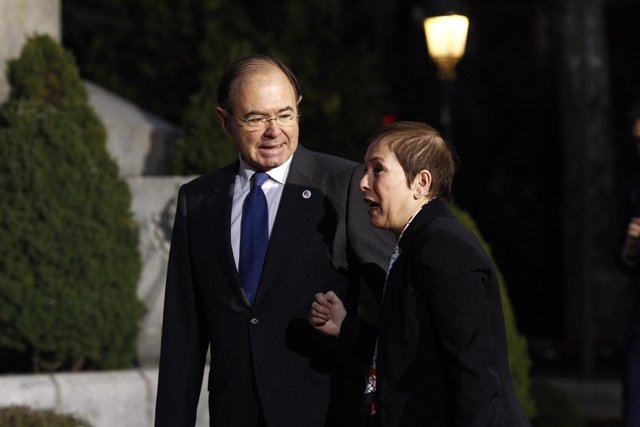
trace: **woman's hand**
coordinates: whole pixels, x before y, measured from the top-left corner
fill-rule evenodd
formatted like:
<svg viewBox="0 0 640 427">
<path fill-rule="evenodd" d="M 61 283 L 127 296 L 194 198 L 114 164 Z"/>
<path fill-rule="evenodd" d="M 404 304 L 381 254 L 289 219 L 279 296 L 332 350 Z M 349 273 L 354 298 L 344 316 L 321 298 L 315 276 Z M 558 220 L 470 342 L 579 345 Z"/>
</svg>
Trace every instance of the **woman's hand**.
<svg viewBox="0 0 640 427">
<path fill-rule="evenodd" d="M 312 326 L 319 331 L 327 335 L 335 337 L 339 336 L 342 322 L 346 316 L 347 312 L 340 299 L 333 291 L 329 291 L 325 293 L 316 293 L 315 300 L 312 304 L 309 316 L 309 321 Z"/>
</svg>

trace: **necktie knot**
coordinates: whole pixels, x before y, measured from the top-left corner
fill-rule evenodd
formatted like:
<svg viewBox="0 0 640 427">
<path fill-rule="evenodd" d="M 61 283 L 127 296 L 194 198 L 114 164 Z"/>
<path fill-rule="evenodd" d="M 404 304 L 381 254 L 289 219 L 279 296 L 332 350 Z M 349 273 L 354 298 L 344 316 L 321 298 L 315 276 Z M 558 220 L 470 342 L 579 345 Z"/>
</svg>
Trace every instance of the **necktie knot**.
<svg viewBox="0 0 640 427">
<path fill-rule="evenodd" d="M 256 187 L 261 188 L 261 187 L 268 178 L 268 174 L 265 172 L 255 172 L 251 179 L 252 179 L 254 183 L 254 187 Z"/>
</svg>

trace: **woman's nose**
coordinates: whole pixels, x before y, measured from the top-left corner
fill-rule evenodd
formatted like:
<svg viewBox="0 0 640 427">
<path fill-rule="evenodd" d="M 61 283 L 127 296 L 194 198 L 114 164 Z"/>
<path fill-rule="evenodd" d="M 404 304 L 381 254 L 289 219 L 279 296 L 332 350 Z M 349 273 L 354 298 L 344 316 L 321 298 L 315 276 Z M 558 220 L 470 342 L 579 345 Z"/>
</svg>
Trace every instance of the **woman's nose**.
<svg viewBox="0 0 640 427">
<path fill-rule="evenodd" d="M 361 179 L 359 183 L 359 187 L 363 192 L 367 190 L 368 190 L 368 174 L 365 173 L 365 174 Z"/>
</svg>

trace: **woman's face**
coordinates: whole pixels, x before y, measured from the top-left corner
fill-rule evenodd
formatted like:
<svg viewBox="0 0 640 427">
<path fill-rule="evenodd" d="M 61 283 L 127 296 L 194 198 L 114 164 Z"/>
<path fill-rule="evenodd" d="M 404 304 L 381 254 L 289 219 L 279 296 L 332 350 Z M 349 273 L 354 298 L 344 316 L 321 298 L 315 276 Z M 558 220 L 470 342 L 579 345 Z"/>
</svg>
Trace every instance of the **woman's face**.
<svg viewBox="0 0 640 427">
<path fill-rule="evenodd" d="M 393 153 L 386 145 L 375 142 L 368 147 L 365 157 L 365 174 L 360 182 L 360 188 L 364 194 L 364 200 L 370 206 L 368 211 L 371 225 L 377 228 L 390 229 L 398 236 L 401 232 L 405 225 L 424 200 L 417 200 L 415 196 L 416 192 L 408 186 L 404 170 Z"/>
</svg>

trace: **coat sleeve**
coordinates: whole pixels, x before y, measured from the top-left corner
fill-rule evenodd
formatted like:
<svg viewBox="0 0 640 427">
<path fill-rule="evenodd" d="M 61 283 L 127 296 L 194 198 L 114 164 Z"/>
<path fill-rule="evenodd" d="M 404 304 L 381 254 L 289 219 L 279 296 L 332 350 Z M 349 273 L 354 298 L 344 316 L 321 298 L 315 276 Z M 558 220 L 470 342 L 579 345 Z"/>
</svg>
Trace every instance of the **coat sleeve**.
<svg viewBox="0 0 640 427">
<path fill-rule="evenodd" d="M 155 427 L 184 426 L 191 426 L 195 424 L 197 406 L 200 393 L 208 343 L 202 306 L 198 303 L 197 291 L 191 274 L 187 218 L 188 213 L 187 198 L 182 187 L 179 192 L 176 215 L 172 235 L 166 283 L 158 383 L 155 418 Z"/>
</svg>

